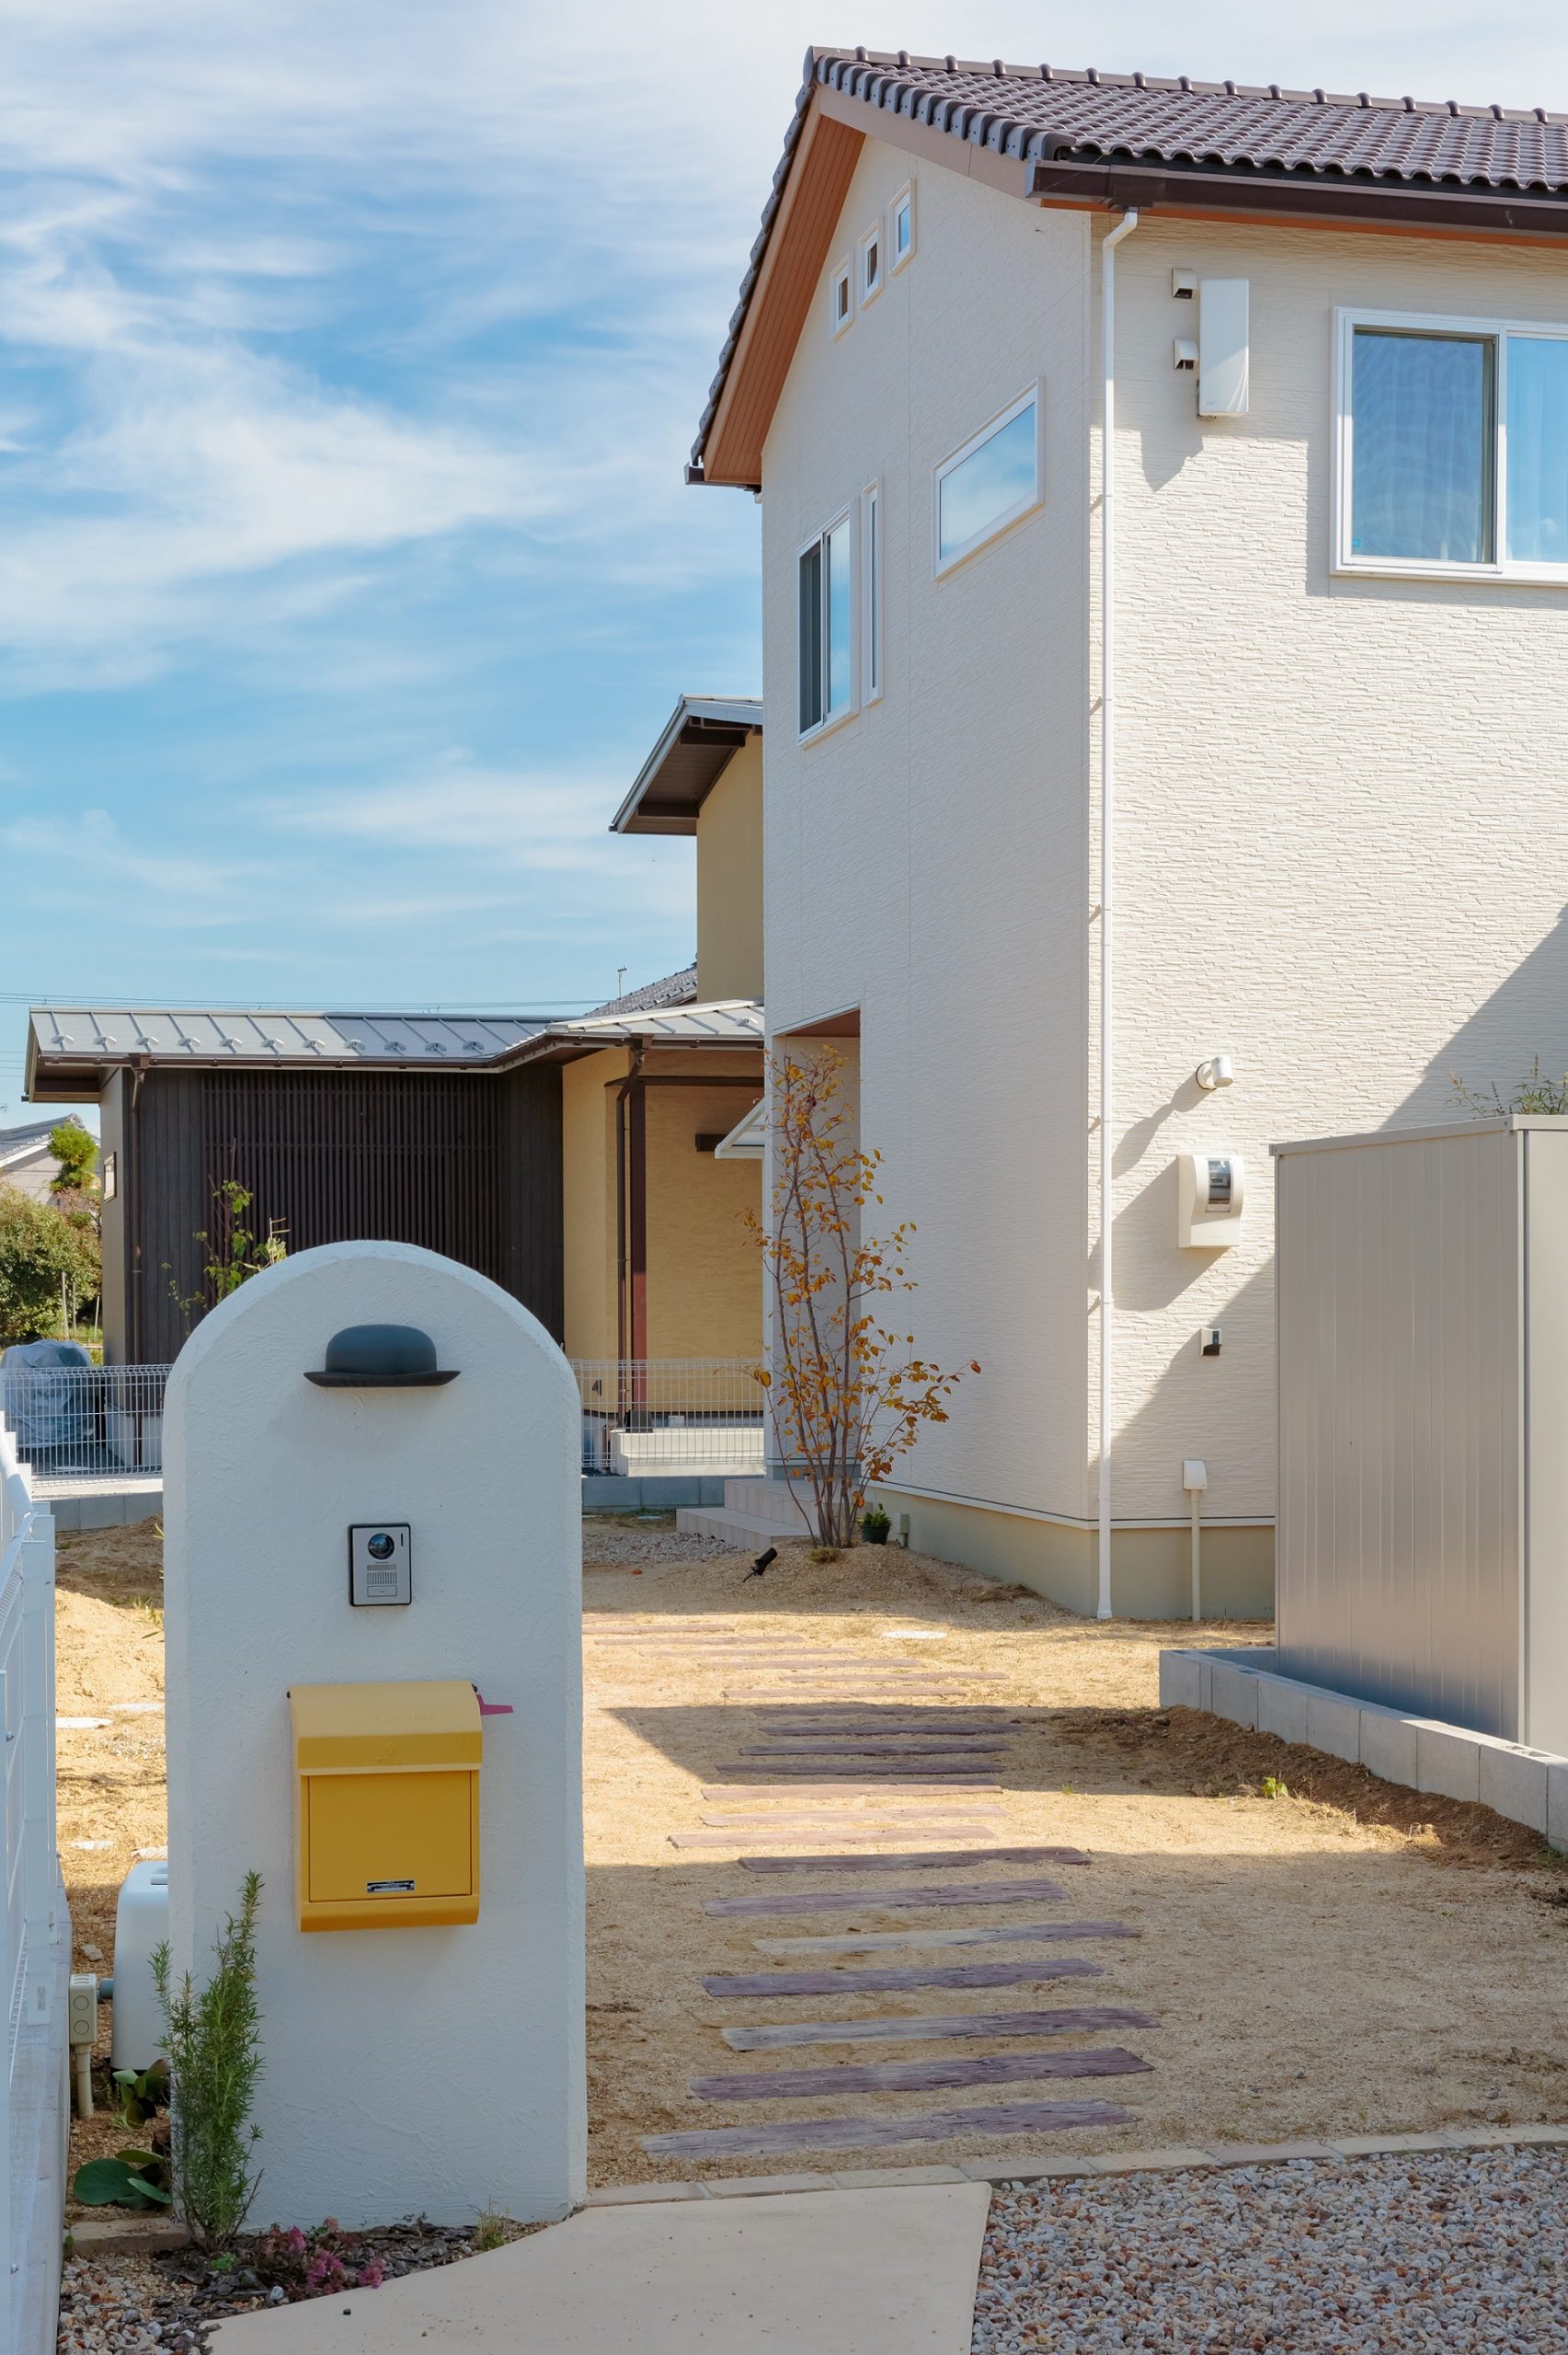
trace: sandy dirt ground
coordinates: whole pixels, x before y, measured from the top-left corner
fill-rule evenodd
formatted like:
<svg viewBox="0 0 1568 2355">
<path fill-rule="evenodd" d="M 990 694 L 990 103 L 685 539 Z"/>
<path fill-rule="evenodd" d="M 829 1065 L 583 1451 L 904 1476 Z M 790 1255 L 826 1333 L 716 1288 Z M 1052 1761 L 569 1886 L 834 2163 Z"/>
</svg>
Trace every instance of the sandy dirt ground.
<svg viewBox="0 0 1568 2355">
<path fill-rule="evenodd" d="M 584 1541 L 590 2181 L 933 2162 L 1038 2149 L 1041 2134 L 699 2163 L 649 2159 L 644 2135 L 847 2113 L 878 2115 L 1057 2096 L 1116 2100 L 1130 2122 L 1049 2137 L 1063 2153 L 1222 2139 L 1270 2142 L 1326 2133 L 1568 2118 L 1568 1865 L 1488 1811 L 1407 1792 L 1309 1752 L 1157 1705 L 1158 1651 L 1189 1629 L 1073 1620 L 1035 1596 L 918 1557 L 868 1548 L 818 1566 L 790 1546 L 763 1580 L 747 1580 L 743 1555 L 692 1560 L 670 1534 L 595 1521 Z M 1062 1901 L 910 1913 L 877 1904 L 889 1875 L 758 1877 L 737 1860 L 773 1850 L 767 1819 L 823 1808 L 824 1793 L 704 1801 L 748 1744 L 800 1716 L 801 1701 L 755 1699 L 759 1670 L 623 1643 L 611 1632 L 640 1626 L 682 1637 L 721 1625 L 830 1654 L 829 1666 L 936 1668 L 958 1679 L 939 1706 L 1005 1707 L 1023 1720 L 984 1810 L 995 1834 L 893 1835 L 885 1852 L 998 1842 L 1085 1848 L 1090 1867 L 1060 1869 Z M 123 1706 L 159 1694 L 157 1534 L 149 1528 L 63 1541 L 60 1614 L 60 1711 L 110 1722 L 61 1734 L 61 1833 L 80 1968 L 110 1968 L 113 1892 L 133 1855 L 164 1841 L 161 1721 Z M 1080 2004 L 1137 2007 L 1157 2023 L 1059 2041 L 1129 2047 L 1152 2069 L 1104 2082 L 724 2104 L 696 2098 L 692 2076 L 1018 2052 L 1016 2039 L 731 2051 L 720 2030 L 781 2020 L 1049 2008 Z M 1104 1975 L 1029 1987 L 710 1999 L 704 1974 L 1014 1959 L 1032 1955 L 1092 1959 Z M 991 1927 L 1052 1918 L 1125 1922 L 1137 1940 L 808 1957 L 760 1954 L 756 1937 Z M 782 1920 L 713 1918 L 706 1901 L 799 1889 L 803 1910 Z M 715 1851 L 676 1850 L 669 1840 L 729 1810 L 761 1815 Z M 866 1891 L 855 1911 L 812 1914 L 809 1896 L 829 1887 Z M 1202 1630 L 1206 1642 L 1259 1640 L 1252 1626 Z M 115 2143 L 95 2123 L 77 2131 L 82 2154 Z M 978 1880 L 1016 1877 L 1019 1867 L 985 1866 Z M 844 1813 L 874 1813 L 876 1801 L 849 1797 Z"/>
</svg>

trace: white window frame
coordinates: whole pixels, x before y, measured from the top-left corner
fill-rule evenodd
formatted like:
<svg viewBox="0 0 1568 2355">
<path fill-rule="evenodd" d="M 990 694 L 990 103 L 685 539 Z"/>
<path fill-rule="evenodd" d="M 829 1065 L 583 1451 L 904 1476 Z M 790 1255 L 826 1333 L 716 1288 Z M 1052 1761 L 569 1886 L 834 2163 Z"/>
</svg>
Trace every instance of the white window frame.
<svg viewBox="0 0 1568 2355">
<path fill-rule="evenodd" d="M 888 246 L 887 277 L 895 274 L 908 264 L 914 253 L 916 233 L 914 181 L 905 183 L 895 195 L 888 209 L 887 219 Z M 910 239 L 908 247 L 901 254 L 898 252 L 896 228 L 898 213 L 907 204 L 909 213 Z"/>
<path fill-rule="evenodd" d="M 887 280 L 887 237 L 884 223 L 879 219 L 862 235 L 857 249 L 857 304 L 862 308 L 874 302 L 882 291 Z M 868 258 L 874 246 L 877 256 L 877 271 L 874 281 L 868 279 L 867 270 Z"/>
<path fill-rule="evenodd" d="M 860 497 L 859 575 L 856 586 L 861 626 L 860 703 L 864 708 L 880 700 L 884 691 L 884 660 L 886 587 L 884 551 L 884 489 L 879 477 L 866 485 Z"/>
<path fill-rule="evenodd" d="M 846 330 L 855 317 L 854 274 L 850 258 L 846 255 L 836 263 L 830 273 L 829 287 L 830 334 L 835 339 Z M 840 303 L 841 289 L 843 294 L 842 308 Z"/>
<path fill-rule="evenodd" d="M 862 569 L 858 542 L 856 502 L 853 501 L 834 511 L 815 533 L 807 535 L 796 548 L 795 570 L 797 742 L 804 745 L 817 742 L 853 718 L 858 709 L 861 670 L 859 605 Z M 820 718 L 805 728 L 799 726 L 800 597 L 800 564 L 812 548 L 824 546 L 832 533 L 841 525 L 847 525 L 846 542 L 850 551 L 850 676 L 847 699 L 842 706 L 826 711 Z M 827 645 L 830 623 L 830 575 L 828 598 L 821 606 L 823 686 L 826 696 L 830 673 Z"/>
<path fill-rule="evenodd" d="M 1568 342 L 1568 326 L 1539 321 L 1342 307 L 1334 310 L 1333 478 L 1331 570 L 1339 576 L 1443 580 L 1503 580 L 1568 586 L 1568 559 L 1559 565 L 1507 557 L 1507 352 L 1509 337 Z M 1494 552 L 1491 559 L 1477 562 L 1360 556 L 1352 551 L 1354 433 L 1352 374 L 1356 329 L 1380 328 L 1441 336 L 1491 339 L 1494 344 L 1494 403 L 1492 514 Z"/>
<path fill-rule="evenodd" d="M 933 466 L 932 488 L 932 557 L 933 580 L 945 578 L 1036 510 L 1043 504 L 1045 472 L 1044 422 L 1045 390 L 1043 378 L 1035 381 L 962 444 Z M 1033 402 L 1036 411 L 1035 493 L 996 517 L 959 547 L 944 557 L 941 551 L 941 489 L 944 479 L 1023 412 Z"/>
</svg>

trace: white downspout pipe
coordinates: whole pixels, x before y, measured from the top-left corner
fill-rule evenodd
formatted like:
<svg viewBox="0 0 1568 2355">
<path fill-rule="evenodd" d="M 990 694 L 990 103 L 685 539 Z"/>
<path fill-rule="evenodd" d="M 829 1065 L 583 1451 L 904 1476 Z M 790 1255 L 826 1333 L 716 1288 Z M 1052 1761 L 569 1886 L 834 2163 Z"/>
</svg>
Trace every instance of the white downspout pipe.
<svg viewBox="0 0 1568 2355">
<path fill-rule="evenodd" d="M 1114 534 L 1115 446 L 1115 249 L 1138 226 L 1139 212 L 1130 208 L 1102 241 L 1103 415 L 1101 526 L 1102 596 L 1100 968 L 1099 1206 L 1100 1241 L 1100 1378 L 1098 1490 L 1098 1620 L 1111 1619 L 1111 1441 L 1114 1387 L 1113 1194 L 1114 1181 L 1113 1079 L 1113 924 L 1115 737 Z"/>
</svg>

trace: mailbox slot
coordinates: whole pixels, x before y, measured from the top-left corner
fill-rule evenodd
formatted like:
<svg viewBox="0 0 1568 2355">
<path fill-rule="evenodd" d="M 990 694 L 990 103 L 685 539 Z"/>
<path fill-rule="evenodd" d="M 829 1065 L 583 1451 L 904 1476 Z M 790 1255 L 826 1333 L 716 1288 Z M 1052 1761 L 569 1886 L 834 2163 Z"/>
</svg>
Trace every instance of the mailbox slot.
<svg viewBox="0 0 1568 2355">
<path fill-rule="evenodd" d="M 303 1931 L 402 1927 L 474 1923 L 479 1909 L 479 1792 L 482 1733 L 478 1698 L 471 1683 L 445 1682 L 294 1686 L 290 1693 L 297 1789 L 296 1877 L 300 1927 Z"/>
</svg>

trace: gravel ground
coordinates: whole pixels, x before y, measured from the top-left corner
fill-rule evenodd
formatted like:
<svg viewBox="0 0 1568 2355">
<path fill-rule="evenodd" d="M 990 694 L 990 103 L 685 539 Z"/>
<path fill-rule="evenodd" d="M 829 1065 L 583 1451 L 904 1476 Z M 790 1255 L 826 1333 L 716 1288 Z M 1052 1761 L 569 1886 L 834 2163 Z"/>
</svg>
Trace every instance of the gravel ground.
<svg viewBox="0 0 1568 2355">
<path fill-rule="evenodd" d="M 260 2278 L 246 2262 L 253 2243 L 246 2240 L 232 2270 L 217 2273 L 190 2250 L 158 2256 L 125 2255 L 96 2258 L 71 2257 L 63 2267 L 57 2355 L 202 2355 L 215 2325 L 230 2315 L 287 2302 L 287 2291 Z M 338 2239 L 354 2268 L 374 2257 L 385 2280 L 463 2260 L 475 2253 L 475 2234 L 468 2229 L 433 2226 L 420 2218 Z M 531 2230 L 497 2220 L 506 2239 Z M 369 2288 L 347 2295 L 372 2294 Z"/>
<path fill-rule="evenodd" d="M 632 1518 L 585 1516 L 583 1523 L 583 1557 L 585 1566 L 640 1568 L 713 1561 L 733 1554 L 735 1549 L 718 1539 L 677 1533 L 672 1513 L 641 1524 Z"/>
<path fill-rule="evenodd" d="M 978 2301 L 972 2355 L 1102 2355 L 1102 2350 L 1160 2349 L 1162 2354 L 1402 2355 L 1548 2355 L 1568 2350 L 1568 2157 L 1502 2149 L 1481 2154 L 1387 2157 L 1339 2165 L 1299 2161 L 1254 2168 L 1059 2182 L 998 2191 L 990 2214 Z"/>
</svg>

